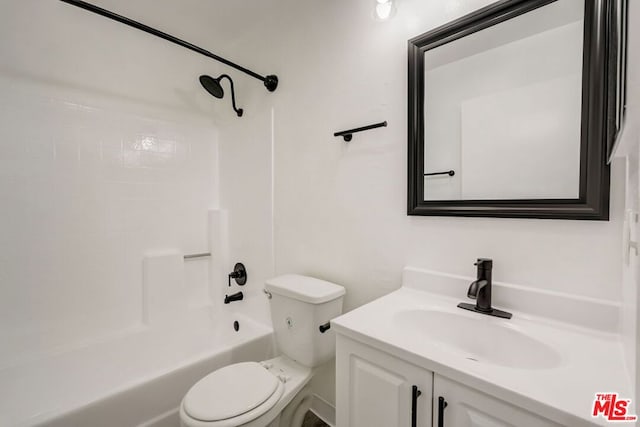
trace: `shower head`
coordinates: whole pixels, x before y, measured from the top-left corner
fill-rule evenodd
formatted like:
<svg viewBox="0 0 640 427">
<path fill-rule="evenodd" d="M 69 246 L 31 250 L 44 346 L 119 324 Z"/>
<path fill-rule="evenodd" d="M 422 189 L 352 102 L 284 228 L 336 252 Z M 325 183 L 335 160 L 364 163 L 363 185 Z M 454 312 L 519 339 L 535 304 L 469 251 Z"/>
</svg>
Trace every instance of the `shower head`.
<svg viewBox="0 0 640 427">
<path fill-rule="evenodd" d="M 215 79 L 210 76 L 206 75 L 201 75 L 199 78 L 201 85 L 213 96 L 221 100 L 224 96 L 224 91 L 221 85 L 221 80 L 224 78 L 228 79 L 230 83 L 232 100 L 232 106 L 239 118 L 243 115 L 243 109 L 236 108 L 234 88 L 232 79 L 226 74 L 222 74 L 222 75 Z"/>
<path fill-rule="evenodd" d="M 205 89 L 212 95 L 217 98 L 221 99 L 224 95 L 224 91 L 220 83 L 220 78 L 214 79 L 210 76 L 205 75 L 201 75 L 199 78 L 200 82 Z"/>
</svg>

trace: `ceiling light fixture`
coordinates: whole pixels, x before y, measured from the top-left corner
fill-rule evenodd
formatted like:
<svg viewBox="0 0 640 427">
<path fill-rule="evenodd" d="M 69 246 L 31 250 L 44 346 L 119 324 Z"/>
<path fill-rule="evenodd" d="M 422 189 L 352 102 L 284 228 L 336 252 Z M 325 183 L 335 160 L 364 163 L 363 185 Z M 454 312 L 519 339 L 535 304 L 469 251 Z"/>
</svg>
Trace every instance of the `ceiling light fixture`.
<svg viewBox="0 0 640 427">
<path fill-rule="evenodd" d="M 375 13 L 374 13 L 376 20 L 381 21 L 385 21 L 389 19 L 394 15 L 396 11 L 395 2 L 394 0 L 375 0 Z"/>
</svg>

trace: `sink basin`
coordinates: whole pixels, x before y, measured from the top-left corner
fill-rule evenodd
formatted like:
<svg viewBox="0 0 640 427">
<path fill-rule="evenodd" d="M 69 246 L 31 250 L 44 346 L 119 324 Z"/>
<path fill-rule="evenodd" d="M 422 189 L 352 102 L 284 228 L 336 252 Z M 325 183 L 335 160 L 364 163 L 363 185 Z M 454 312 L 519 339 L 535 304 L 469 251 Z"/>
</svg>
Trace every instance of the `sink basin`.
<svg viewBox="0 0 640 427">
<path fill-rule="evenodd" d="M 433 344 L 444 348 L 469 360 L 511 368 L 528 369 L 549 369 L 559 366 L 561 362 L 561 357 L 555 350 L 546 344 L 521 332 L 508 323 L 512 320 L 504 320 L 476 314 L 469 316 L 464 314 L 445 311 L 416 309 L 397 312 L 394 317 L 394 322 L 402 330 L 429 341 Z"/>
</svg>

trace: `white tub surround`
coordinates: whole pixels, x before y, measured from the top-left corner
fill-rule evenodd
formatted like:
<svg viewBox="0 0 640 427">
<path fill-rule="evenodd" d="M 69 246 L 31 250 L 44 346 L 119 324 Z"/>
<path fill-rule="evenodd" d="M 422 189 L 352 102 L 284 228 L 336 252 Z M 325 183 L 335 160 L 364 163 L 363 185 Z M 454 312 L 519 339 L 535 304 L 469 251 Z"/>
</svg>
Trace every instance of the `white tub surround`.
<svg viewBox="0 0 640 427">
<path fill-rule="evenodd" d="M 493 307 L 512 312 L 514 318 L 506 320 L 459 309 L 457 303 L 470 301 L 466 296 L 468 286 L 475 278 L 449 275 L 430 271 L 405 268 L 402 288 L 333 320 L 332 325 L 338 335 L 338 358 L 337 421 L 341 424 L 341 416 L 354 417 L 353 405 L 342 409 L 339 403 L 350 398 L 340 378 L 354 369 L 352 353 L 363 344 L 385 353 L 392 358 L 429 374 L 421 388 L 431 394 L 430 379 L 434 380 L 434 421 L 437 410 L 437 389 L 451 392 L 453 383 L 481 397 L 478 401 L 489 398 L 519 412 L 528 421 L 539 416 L 548 425 L 584 426 L 589 425 L 608 425 L 604 418 L 591 418 L 595 393 L 617 392 L 621 398 L 633 398 L 618 329 L 620 306 L 614 303 L 493 282 Z M 346 356 L 341 360 L 341 340 L 345 342 Z M 458 396 L 449 397 L 455 401 L 447 410 L 452 415 Z M 475 336 L 470 335 L 465 326 L 477 332 Z M 426 414 L 431 413 L 427 407 L 418 409 Z M 443 335 L 442 330 L 451 332 L 450 336 Z"/>
<path fill-rule="evenodd" d="M 219 205 L 218 150 L 217 128 L 209 119 L 157 105 L 120 98 L 101 92 L 71 88 L 8 73 L 0 67 L 0 198 L 2 205 L 0 260 L 0 369 L 67 348 L 101 340 L 135 327 L 142 322 L 155 323 L 167 315 L 175 318 L 178 300 L 182 310 L 209 305 L 211 291 L 219 282 L 210 276 L 210 259 L 195 259 L 182 263 L 182 255 L 218 250 L 218 246 L 209 246 L 208 209 Z M 17 3 L 3 10 L 1 29 L 21 25 L 11 20 L 15 12 L 33 10 L 34 4 Z M 174 256 L 170 264 L 164 264 L 168 259 L 154 261 L 149 258 L 159 254 Z M 58 12 L 66 5 L 57 2 L 45 5 Z M 70 28 L 74 19 L 57 21 L 57 26 Z M 35 69 L 50 70 L 52 65 L 42 63 Z M 41 52 L 52 52 L 40 45 Z"/>
</svg>

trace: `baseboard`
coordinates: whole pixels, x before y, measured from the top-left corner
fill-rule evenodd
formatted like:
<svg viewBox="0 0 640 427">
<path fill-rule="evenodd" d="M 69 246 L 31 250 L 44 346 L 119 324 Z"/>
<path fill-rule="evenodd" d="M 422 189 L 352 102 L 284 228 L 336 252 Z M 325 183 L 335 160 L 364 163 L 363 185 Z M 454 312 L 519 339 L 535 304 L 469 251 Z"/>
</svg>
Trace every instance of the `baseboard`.
<svg viewBox="0 0 640 427">
<path fill-rule="evenodd" d="M 332 427 L 335 427 L 335 407 L 320 397 L 314 394 L 310 409 L 314 414 L 318 416 L 321 420 L 328 424 Z"/>
</svg>

